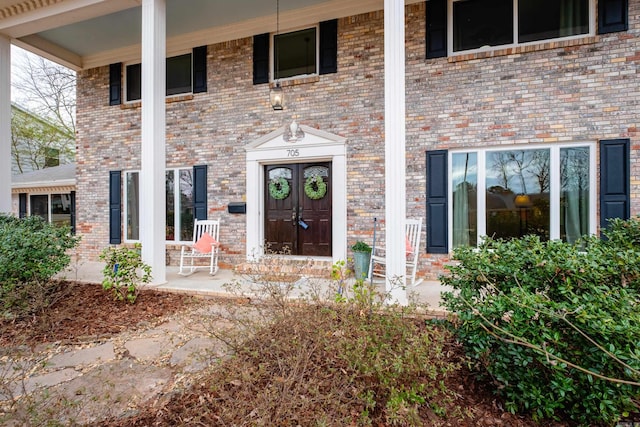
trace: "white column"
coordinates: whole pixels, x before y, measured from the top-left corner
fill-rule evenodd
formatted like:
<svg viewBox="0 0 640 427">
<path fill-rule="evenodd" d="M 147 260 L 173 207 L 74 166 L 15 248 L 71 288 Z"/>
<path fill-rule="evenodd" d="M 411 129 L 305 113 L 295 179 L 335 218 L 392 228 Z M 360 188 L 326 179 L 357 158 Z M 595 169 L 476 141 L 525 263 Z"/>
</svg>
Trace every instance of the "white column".
<svg viewBox="0 0 640 427">
<path fill-rule="evenodd" d="M 166 248 L 165 237 L 166 215 L 165 173 L 166 155 L 165 141 L 166 129 L 165 104 L 166 20 L 166 0 L 142 0 L 142 48 L 141 75 L 142 79 L 141 136 L 141 191 L 140 197 L 141 219 L 140 230 L 143 261 L 152 267 L 153 284 L 166 283 Z"/>
<path fill-rule="evenodd" d="M 332 160 L 332 222 L 332 245 L 333 263 L 347 259 L 347 185 L 346 162 L 346 156 L 343 154 L 334 156 Z"/>
<path fill-rule="evenodd" d="M 262 249 L 264 245 L 260 231 L 261 218 L 260 214 L 263 201 L 259 189 L 265 188 L 261 175 L 261 168 L 259 162 L 255 159 L 246 158 L 246 200 L 247 204 L 246 211 L 246 228 L 247 232 L 246 243 L 246 252 L 247 260 L 252 261 L 263 254 Z"/>
<path fill-rule="evenodd" d="M 406 207 L 406 160 L 405 137 L 405 47 L 404 0 L 384 0 L 384 18 L 385 112 L 385 203 L 386 271 L 387 275 L 386 287 L 395 302 L 406 305 L 407 301 L 406 289 L 398 288 L 397 278 L 402 278 L 402 284 L 406 284 L 405 231 Z"/>
<path fill-rule="evenodd" d="M 0 36 L 0 213 L 11 213 L 12 209 L 11 202 L 11 179 L 12 175 L 11 168 L 12 164 L 11 157 L 11 55 L 11 46 L 10 39 L 4 36 Z"/>
</svg>

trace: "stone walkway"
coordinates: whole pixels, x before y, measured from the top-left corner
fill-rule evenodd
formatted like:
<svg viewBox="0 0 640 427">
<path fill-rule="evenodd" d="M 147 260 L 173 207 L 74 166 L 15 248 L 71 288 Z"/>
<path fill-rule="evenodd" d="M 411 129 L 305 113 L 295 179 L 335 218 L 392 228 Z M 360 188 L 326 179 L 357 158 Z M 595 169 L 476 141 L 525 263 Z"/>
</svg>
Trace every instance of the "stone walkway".
<svg viewBox="0 0 640 427">
<path fill-rule="evenodd" d="M 0 424 L 11 426 L 22 426 L 35 417 L 39 420 L 54 419 L 65 424 L 96 422 L 110 416 L 125 414 L 143 403 L 154 402 L 178 388 L 187 386 L 199 373 L 225 354 L 222 345 L 211 337 L 204 326 L 211 327 L 212 317 L 208 315 L 215 307 L 214 303 L 208 304 L 202 307 L 174 315 L 155 325 L 133 332 L 125 332 L 106 340 L 79 344 L 42 348 L 35 356 L 20 358 L 0 357 L 0 400 L 9 400 L 24 394 L 27 398 L 18 401 L 23 410 L 5 422 L 0 411 Z M 32 405 L 31 414 L 27 413 L 27 405 Z"/>
</svg>

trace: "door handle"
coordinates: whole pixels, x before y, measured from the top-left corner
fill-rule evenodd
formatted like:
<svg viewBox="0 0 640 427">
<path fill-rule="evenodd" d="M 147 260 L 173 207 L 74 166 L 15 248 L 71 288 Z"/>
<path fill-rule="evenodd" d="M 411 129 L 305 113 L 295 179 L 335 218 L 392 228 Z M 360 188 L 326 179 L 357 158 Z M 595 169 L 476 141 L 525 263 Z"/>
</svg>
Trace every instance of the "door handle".
<svg viewBox="0 0 640 427">
<path fill-rule="evenodd" d="M 299 214 L 297 224 L 304 230 L 305 230 L 309 228 L 309 225 L 304 221 L 303 216 L 303 207 L 299 207 Z"/>
<path fill-rule="evenodd" d="M 296 226 L 297 222 L 296 206 L 292 209 L 291 218 L 292 226 Z"/>
</svg>

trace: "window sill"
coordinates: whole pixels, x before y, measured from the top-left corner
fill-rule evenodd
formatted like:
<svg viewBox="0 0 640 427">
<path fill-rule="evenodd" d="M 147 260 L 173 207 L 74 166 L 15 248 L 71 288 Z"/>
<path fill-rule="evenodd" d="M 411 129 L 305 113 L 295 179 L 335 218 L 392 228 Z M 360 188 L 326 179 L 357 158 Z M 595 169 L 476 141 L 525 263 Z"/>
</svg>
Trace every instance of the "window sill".
<svg viewBox="0 0 640 427">
<path fill-rule="evenodd" d="M 313 76 L 295 78 L 284 80 L 280 80 L 279 83 L 282 88 L 287 87 L 300 85 L 305 84 L 309 84 L 319 82 L 320 78 L 318 74 Z M 275 82 L 270 82 L 269 85 L 270 88 L 274 88 L 276 84 Z"/>
<path fill-rule="evenodd" d="M 468 54 L 462 54 L 448 57 L 447 59 L 449 63 L 453 63 L 481 59 L 517 54 L 528 53 L 560 48 L 566 48 L 596 43 L 597 39 L 596 35 L 570 40 L 554 41 L 530 45 L 518 46 L 472 53 Z"/>
<path fill-rule="evenodd" d="M 165 103 L 168 104 L 172 103 L 185 101 L 189 101 L 194 99 L 194 94 L 186 94 L 184 95 L 177 95 L 168 97 L 165 99 Z M 141 101 L 135 101 L 131 102 L 127 102 L 120 105 L 120 109 L 126 110 L 127 109 L 133 109 L 141 107 L 142 103 Z"/>
</svg>

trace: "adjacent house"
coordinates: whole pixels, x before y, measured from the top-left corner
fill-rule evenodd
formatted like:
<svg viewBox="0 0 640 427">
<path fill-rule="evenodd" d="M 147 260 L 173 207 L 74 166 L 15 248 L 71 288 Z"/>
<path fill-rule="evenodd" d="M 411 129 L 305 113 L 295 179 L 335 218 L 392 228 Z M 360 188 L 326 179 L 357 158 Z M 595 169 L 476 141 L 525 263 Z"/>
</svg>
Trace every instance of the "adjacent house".
<svg viewBox="0 0 640 427">
<path fill-rule="evenodd" d="M 42 117 L 15 103 L 11 103 L 11 170 L 13 175 L 56 166 L 72 163 L 74 159 L 75 148 L 74 135 L 69 133 L 65 130 Z"/>
<path fill-rule="evenodd" d="M 75 190 L 76 186 L 75 173 L 75 163 L 68 163 L 63 165 L 50 167 L 14 175 L 12 179 L 12 214 L 21 217 L 36 215 L 55 225 L 69 226 L 75 233 Z"/>
<path fill-rule="evenodd" d="M 70 226 L 75 230 L 75 170 L 74 155 L 75 149 L 74 136 L 48 120 L 12 102 L 11 112 L 11 212 L 20 217 L 36 215 L 53 224 Z"/>
<path fill-rule="evenodd" d="M 640 0 L 431 0 L 427 1 L 253 0 L 222 1 L 178 0 L 53 1 L 31 2 L 14 0 L 0 10 L 0 33 L 13 43 L 77 69 L 77 227 L 83 256 L 94 259 L 106 245 L 142 242 L 143 257 L 153 265 L 155 280 L 164 280 L 164 262 L 176 263 L 171 253 L 190 238 L 194 218 L 222 218 L 222 261 L 233 266 L 264 246 L 291 248 L 291 255 L 328 263 L 351 256 L 346 248 L 357 239 L 371 240 L 374 224 L 388 253 L 390 272 L 404 272 L 404 218 L 422 218 L 424 250 L 420 257 L 419 275 L 437 278 L 455 246 L 476 244 L 485 234 L 507 238 L 533 233 L 545 239 L 575 240 L 583 233 L 598 233 L 609 218 L 640 214 L 639 120 Z M 0 69 L 0 101 L 3 81 Z"/>
</svg>

